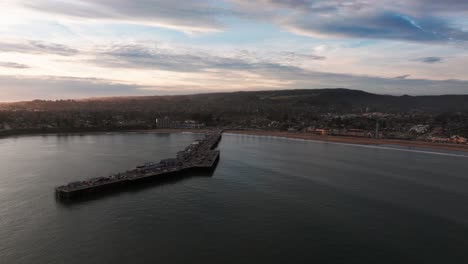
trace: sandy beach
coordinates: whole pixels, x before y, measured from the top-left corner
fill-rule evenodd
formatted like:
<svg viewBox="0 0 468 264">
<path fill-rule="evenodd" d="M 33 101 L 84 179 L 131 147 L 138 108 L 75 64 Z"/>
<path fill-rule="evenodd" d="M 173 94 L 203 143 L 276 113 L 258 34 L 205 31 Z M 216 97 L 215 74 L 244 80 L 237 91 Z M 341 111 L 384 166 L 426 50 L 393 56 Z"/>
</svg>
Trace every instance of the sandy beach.
<svg viewBox="0 0 468 264">
<path fill-rule="evenodd" d="M 315 135 L 310 133 L 298 132 L 267 131 L 253 130 L 227 130 L 226 133 L 240 134 L 260 136 L 271 136 L 297 139 L 312 140 L 330 142 L 366 145 L 390 145 L 408 147 L 412 147 L 447 150 L 468 152 L 468 145 L 456 144 L 446 143 L 448 144 L 419 141 L 384 139 L 375 139 L 352 137 L 330 136 L 325 136 Z"/>
</svg>

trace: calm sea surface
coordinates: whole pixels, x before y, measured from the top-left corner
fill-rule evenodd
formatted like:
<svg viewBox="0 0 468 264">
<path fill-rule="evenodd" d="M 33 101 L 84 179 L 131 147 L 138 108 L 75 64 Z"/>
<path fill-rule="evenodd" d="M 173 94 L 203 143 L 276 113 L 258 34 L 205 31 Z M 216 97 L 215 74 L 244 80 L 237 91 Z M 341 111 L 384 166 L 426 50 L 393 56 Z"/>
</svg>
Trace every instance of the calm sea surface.
<svg viewBox="0 0 468 264">
<path fill-rule="evenodd" d="M 468 157 L 456 154 L 438 154 L 421 152 L 240 135 L 225 135 L 220 145 L 221 159 L 213 175 L 200 175 L 142 188 L 127 190 L 73 203 L 62 203 L 55 200 L 53 187 L 75 180 L 106 175 L 131 168 L 141 163 L 171 157 L 201 135 L 194 134 L 125 134 L 59 135 L 21 137 L 0 139 L 0 263 L 271 263 L 468 263 Z"/>
</svg>

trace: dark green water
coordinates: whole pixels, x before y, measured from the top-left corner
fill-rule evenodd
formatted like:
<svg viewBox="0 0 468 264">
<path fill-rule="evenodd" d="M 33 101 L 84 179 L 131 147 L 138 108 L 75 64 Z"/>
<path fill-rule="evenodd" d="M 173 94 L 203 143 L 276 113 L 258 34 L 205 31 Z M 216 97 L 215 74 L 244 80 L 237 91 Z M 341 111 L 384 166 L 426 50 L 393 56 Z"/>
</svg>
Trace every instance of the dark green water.
<svg viewBox="0 0 468 264">
<path fill-rule="evenodd" d="M 225 135 L 220 145 L 221 160 L 213 176 L 201 175 L 150 187 L 125 191 L 71 204 L 58 203 L 54 198 L 53 187 L 67 182 L 125 170 L 143 162 L 170 157 L 200 136 L 192 134 L 104 134 L 78 136 L 37 136 L 0 139 L 0 263 L 292 263 L 468 263 L 468 157 L 397 150 L 249 136 Z"/>
</svg>

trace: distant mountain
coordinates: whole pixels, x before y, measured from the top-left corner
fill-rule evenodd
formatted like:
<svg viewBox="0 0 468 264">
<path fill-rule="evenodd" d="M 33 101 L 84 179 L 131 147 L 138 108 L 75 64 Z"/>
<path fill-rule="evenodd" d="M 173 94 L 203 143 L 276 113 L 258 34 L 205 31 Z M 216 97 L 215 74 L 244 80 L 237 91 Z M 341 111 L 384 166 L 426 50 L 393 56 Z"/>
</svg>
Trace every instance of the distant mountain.
<svg viewBox="0 0 468 264">
<path fill-rule="evenodd" d="M 51 101 L 39 100 L 24 102 L 0 104 L 0 109 L 7 110 L 66 111 L 130 111 L 184 114 L 191 113 L 198 113 L 202 114 L 213 113 L 248 115 L 256 113 L 300 113 L 314 112 L 323 113 L 327 112 L 346 113 L 369 111 L 388 112 L 408 112 L 415 111 L 436 113 L 447 112 L 468 112 L 468 95 L 415 96 L 401 96 L 379 95 L 357 90 L 341 89 L 305 89 L 297 90 L 258 91 L 168 96 L 123 97 L 93 98 L 82 100 L 65 100 Z"/>
</svg>

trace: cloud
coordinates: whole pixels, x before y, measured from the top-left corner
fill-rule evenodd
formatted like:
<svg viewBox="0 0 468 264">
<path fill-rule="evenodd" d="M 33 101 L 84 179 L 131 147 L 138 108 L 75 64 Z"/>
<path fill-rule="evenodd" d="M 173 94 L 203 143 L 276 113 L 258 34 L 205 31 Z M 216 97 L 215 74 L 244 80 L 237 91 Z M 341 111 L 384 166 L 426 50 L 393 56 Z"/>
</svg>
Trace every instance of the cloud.
<svg viewBox="0 0 468 264">
<path fill-rule="evenodd" d="M 33 1 L 20 0 L 19 2 L 24 6 L 33 10 L 75 18 L 91 20 L 106 20 L 130 23 L 135 23 L 178 30 L 190 33 L 207 32 L 213 32 L 222 30 L 222 26 L 218 17 L 232 14 L 232 12 L 211 1 L 186 0 L 181 2 L 170 0 L 91 0 L 71 1 L 49 0 L 31 0 Z"/>
<path fill-rule="evenodd" d="M 105 47 L 103 52 L 98 52 L 95 62 L 97 64 L 106 67 L 129 68 L 152 69 L 156 69 L 168 71 L 187 72 L 197 72 L 212 68 L 226 68 L 235 69 L 244 68 L 247 66 L 242 60 L 227 58 L 221 58 L 208 54 L 204 54 L 200 52 L 194 53 L 182 53 L 155 47 L 151 47 L 140 45 L 117 45 L 110 47 Z"/>
<path fill-rule="evenodd" d="M 351 14 L 323 17 L 319 19 L 310 19 L 310 17 L 294 17 L 282 22 L 283 26 L 293 32 L 302 35 L 318 37 L 360 38 L 367 39 L 379 39 L 398 40 L 420 42 L 431 42 L 468 41 L 468 32 L 451 27 L 448 23 L 440 19 L 425 17 L 418 19 L 413 18 L 401 14 L 389 12 L 381 13 Z"/>
<path fill-rule="evenodd" d="M 468 6 L 465 0 L 450 0 L 446 1 L 426 0 L 382 0 L 378 1 L 358 0 L 223 0 L 219 1 L 205 0 L 187 0 L 182 3 L 171 0 L 88 0 L 72 1 L 50 0 L 14 0 L 21 5 L 31 10 L 73 19 L 77 21 L 110 21 L 120 23 L 128 23 L 161 27 L 189 33 L 220 32 L 225 29 L 224 22 L 229 18 L 248 18 L 256 20 L 261 19 L 274 23 L 296 34 L 317 37 L 386 39 L 395 40 L 426 42 L 466 42 L 468 38 L 468 33 L 448 19 L 450 13 L 463 14 L 468 11 Z"/>
<path fill-rule="evenodd" d="M 446 0 L 442 1 L 436 0 L 401 0 L 397 1 L 393 1 L 394 6 L 396 4 L 400 6 L 406 6 L 406 9 L 415 10 L 421 13 L 428 12 L 440 13 L 443 12 L 454 12 L 459 13 L 468 12 L 468 5 L 466 0 Z M 390 6 L 392 1 L 388 1 Z"/>
<path fill-rule="evenodd" d="M 27 65 L 18 63 L 10 62 L 0 62 L 0 67 L 8 68 L 19 69 L 24 69 L 31 68 Z"/>
<path fill-rule="evenodd" d="M 328 13 L 337 11 L 341 9 L 355 10 L 359 10 L 363 8 L 368 5 L 368 1 L 358 0 L 292 0 L 232 0 L 230 1 L 239 4 L 245 8 L 253 8 L 256 6 L 262 6 L 263 11 L 264 9 L 271 10 L 275 8 L 280 8 L 304 12 L 324 13 Z M 257 8 L 256 10 L 262 10 Z"/>
<path fill-rule="evenodd" d="M 250 70 L 258 68 L 271 67 L 275 67 L 279 68 L 286 67 L 288 63 L 300 60 L 324 60 L 326 57 L 309 54 L 290 52 L 269 53 L 269 59 L 263 58 L 253 52 L 243 51 L 236 55 L 230 56 L 219 56 L 200 51 L 190 50 L 170 50 L 153 46 L 134 44 L 118 45 L 103 48 L 95 54 L 96 58 L 91 62 L 103 67 L 153 69 L 168 71 L 183 72 L 201 72 L 212 69 L 219 70 Z M 281 63 L 275 62 L 280 60 Z"/>
<path fill-rule="evenodd" d="M 314 60 L 325 60 L 326 58 L 325 56 L 321 56 L 312 54 L 305 54 L 293 52 L 281 52 L 280 51 L 279 56 L 281 56 L 284 61 L 291 61 L 291 62 L 295 61 L 299 59 Z"/>
<path fill-rule="evenodd" d="M 422 57 L 424 58 L 419 58 L 415 60 L 417 61 L 431 64 L 435 63 L 438 63 L 443 62 L 444 59 L 440 57 Z"/>
<path fill-rule="evenodd" d="M 377 1 L 357 0 L 228 0 L 237 4 L 244 8 L 244 10 L 256 7 L 255 10 L 266 10 L 270 11 L 276 9 L 287 9 L 307 13 L 320 13 L 324 14 L 331 13 L 340 13 L 358 11 L 370 11 L 383 10 L 394 11 L 402 13 L 420 14 L 424 14 L 429 12 L 435 14 L 443 12 L 451 12 L 462 13 L 468 11 L 468 6 L 466 0 L 448 0 L 444 1 L 434 0 L 381 0 Z M 263 8 L 257 8 L 261 6 Z M 281 11 L 279 13 L 285 13 Z"/>
<path fill-rule="evenodd" d="M 231 0 L 239 5 L 244 12 L 251 13 L 252 18 L 259 17 L 270 21 L 279 25 L 293 33 L 306 36 L 325 38 L 348 38 L 381 39 L 420 42 L 468 42 L 468 32 L 453 24 L 443 16 L 439 16 L 439 10 L 444 10 L 452 12 L 468 11 L 468 6 L 464 0 L 448 0 L 452 3 L 443 2 L 432 0 L 414 0 L 410 1 L 392 0 L 373 1 L 355 0 L 289 0 L 285 1 L 275 0 Z M 452 6 L 447 8 L 441 6 Z M 262 12 L 257 10 L 268 10 Z"/>
<path fill-rule="evenodd" d="M 97 96 L 135 95 L 151 94 L 144 90 L 145 86 L 124 83 L 113 80 L 109 80 L 93 78 L 83 78 L 55 76 L 18 76 L 0 75 L 0 97 L 2 101 L 15 101 L 41 99 L 52 99 L 83 98 Z"/>
<path fill-rule="evenodd" d="M 40 54 L 50 54 L 64 56 L 70 56 L 78 54 L 78 50 L 71 48 L 61 44 L 47 42 L 34 40 L 29 40 L 27 41 L 8 41 L 0 42 L 0 52 L 15 52 L 19 53 Z"/>
</svg>

